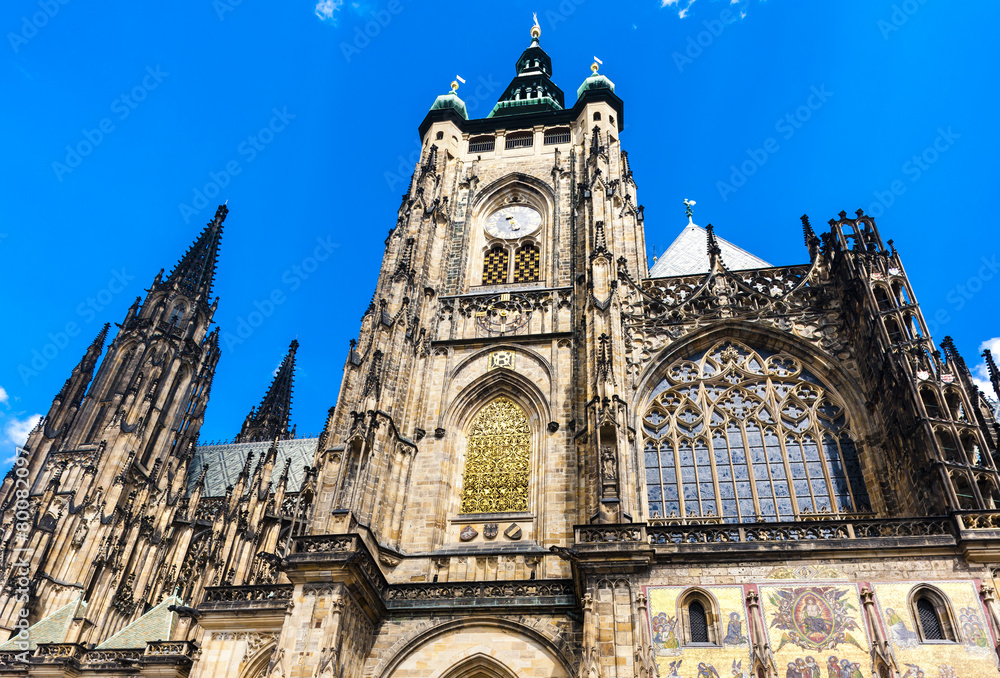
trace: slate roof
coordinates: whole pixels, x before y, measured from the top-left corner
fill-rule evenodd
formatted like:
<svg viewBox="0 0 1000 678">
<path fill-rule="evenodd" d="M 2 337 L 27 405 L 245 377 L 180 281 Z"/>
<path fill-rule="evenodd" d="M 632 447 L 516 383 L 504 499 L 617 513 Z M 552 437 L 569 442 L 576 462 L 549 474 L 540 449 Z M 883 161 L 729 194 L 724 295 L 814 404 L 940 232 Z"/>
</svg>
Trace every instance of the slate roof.
<svg viewBox="0 0 1000 678">
<path fill-rule="evenodd" d="M 64 643 L 70 626 L 75 618 L 83 615 L 88 604 L 82 600 L 82 594 L 78 599 L 60 608 L 48 616 L 31 626 L 28 630 L 29 649 L 34 651 L 39 643 Z M 0 651 L 9 651 L 22 649 L 17 645 L 18 641 L 16 636 L 0 645 Z"/>
<path fill-rule="evenodd" d="M 109 638 L 98 646 L 97 650 L 116 649 L 145 649 L 148 641 L 169 641 L 178 618 L 177 614 L 167 609 L 172 605 L 183 605 L 181 599 L 176 596 L 170 596 L 133 622 Z"/>
<path fill-rule="evenodd" d="M 190 494 L 201 473 L 202 468 L 206 462 L 209 466 L 205 481 L 205 488 L 202 497 L 218 497 L 225 496 L 227 487 L 236 484 L 237 477 L 245 465 L 248 454 L 252 451 L 254 456 L 251 466 L 251 472 L 255 469 L 258 462 L 266 453 L 272 443 L 269 440 L 243 443 L 231 443 L 200 446 L 196 447 L 188 481 L 188 493 Z M 297 492 L 301 486 L 304 474 L 304 466 L 312 464 L 319 438 L 302 438 L 278 441 L 278 451 L 272 480 L 276 483 L 285 466 L 286 458 L 292 460 L 289 470 L 288 492 Z"/>
<path fill-rule="evenodd" d="M 689 221 L 687 225 L 649 271 L 649 278 L 657 278 L 707 273 L 709 269 L 709 260 L 707 250 L 707 230 Z M 715 235 L 721 251 L 722 261 L 729 270 L 745 270 L 771 267 L 772 265 L 737 246 Z"/>
</svg>

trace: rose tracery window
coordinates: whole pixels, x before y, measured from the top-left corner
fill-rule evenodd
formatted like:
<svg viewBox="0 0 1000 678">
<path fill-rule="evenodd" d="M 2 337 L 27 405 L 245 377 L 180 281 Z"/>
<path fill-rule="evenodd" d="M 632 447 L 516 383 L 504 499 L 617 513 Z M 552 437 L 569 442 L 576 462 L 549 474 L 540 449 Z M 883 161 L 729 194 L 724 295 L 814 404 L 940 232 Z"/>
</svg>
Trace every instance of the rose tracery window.
<svg viewBox="0 0 1000 678">
<path fill-rule="evenodd" d="M 509 399 L 501 397 L 484 406 L 472 423 L 468 435 L 460 513 L 490 513 L 523 512 L 528 510 L 528 486 L 530 475 L 530 431 L 527 419 L 519 406 Z"/>
<path fill-rule="evenodd" d="M 752 349 L 738 342 L 724 340 L 705 352 L 674 363 L 656 389 L 643 417 L 645 469 L 650 518 L 706 518 L 734 522 L 794 520 L 804 514 L 824 513 L 843 514 L 869 511 L 869 501 L 845 409 L 836 396 L 792 356 Z"/>
</svg>

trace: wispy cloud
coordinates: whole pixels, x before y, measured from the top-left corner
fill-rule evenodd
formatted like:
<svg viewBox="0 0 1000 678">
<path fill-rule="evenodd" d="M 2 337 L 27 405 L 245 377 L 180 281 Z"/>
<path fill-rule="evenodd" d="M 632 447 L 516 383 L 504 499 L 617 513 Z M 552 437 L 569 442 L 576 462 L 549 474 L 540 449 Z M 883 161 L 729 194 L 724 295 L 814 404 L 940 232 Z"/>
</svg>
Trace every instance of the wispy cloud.
<svg viewBox="0 0 1000 678">
<path fill-rule="evenodd" d="M 33 414 L 27 415 L 23 412 L 10 412 L 10 396 L 4 388 L 0 385 L 0 405 L 6 406 L 0 412 L 0 463 L 5 467 L 13 462 L 16 455 L 15 448 L 24 446 L 30 433 L 42 418 L 41 414 Z"/>
<path fill-rule="evenodd" d="M 985 358 L 971 369 L 974 380 L 982 392 L 988 397 L 994 400 L 998 399 L 998 395 L 994 390 L 990 381 L 985 361 Z M 984 350 L 990 350 L 993 355 L 995 361 L 1000 359 L 1000 337 L 994 337 L 982 343 L 979 348 L 978 352 L 980 356 Z"/>
<path fill-rule="evenodd" d="M 679 7 L 682 2 L 687 4 L 678 11 L 678 16 L 683 19 L 688 15 L 690 8 L 697 0 L 661 0 L 661 7 Z"/>
<path fill-rule="evenodd" d="M 667 8 L 669 7 L 677 9 L 679 18 L 683 19 L 689 15 L 691 8 L 697 0 L 660 0 L 660 8 Z M 751 0 L 729 0 L 729 6 L 735 6 L 741 19 L 747 16 L 747 7 Z M 761 3 L 766 0 L 760 0 Z"/>
<path fill-rule="evenodd" d="M 315 15 L 324 21 L 329 20 L 336 24 L 337 16 L 344 5 L 344 0 L 319 0 L 315 7 Z"/>
</svg>

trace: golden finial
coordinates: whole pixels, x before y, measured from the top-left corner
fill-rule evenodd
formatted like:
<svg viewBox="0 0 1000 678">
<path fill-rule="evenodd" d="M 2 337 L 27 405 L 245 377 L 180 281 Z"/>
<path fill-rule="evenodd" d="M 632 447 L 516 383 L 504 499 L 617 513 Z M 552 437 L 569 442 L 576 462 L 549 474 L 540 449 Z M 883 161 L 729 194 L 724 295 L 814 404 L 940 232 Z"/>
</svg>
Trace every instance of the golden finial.
<svg viewBox="0 0 1000 678">
<path fill-rule="evenodd" d="M 595 75 L 598 73 L 599 67 L 604 62 L 598 58 L 599 57 L 594 56 L 594 62 L 591 66 L 592 73 Z"/>
<path fill-rule="evenodd" d="M 456 79 L 452 81 L 451 86 L 452 91 L 457 94 L 457 90 L 459 87 L 459 83 L 465 84 L 463 83 L 467 82 L 460 76 L 456 75 Z"/>
<path fill-rule="evenodd" d="M 537 16 L 537 13 L 533 13 L 534 26 L 531 29 L 530 34 L 533 40 L 536 40 L 540 37 L 541 31 Z"/>
</svg>

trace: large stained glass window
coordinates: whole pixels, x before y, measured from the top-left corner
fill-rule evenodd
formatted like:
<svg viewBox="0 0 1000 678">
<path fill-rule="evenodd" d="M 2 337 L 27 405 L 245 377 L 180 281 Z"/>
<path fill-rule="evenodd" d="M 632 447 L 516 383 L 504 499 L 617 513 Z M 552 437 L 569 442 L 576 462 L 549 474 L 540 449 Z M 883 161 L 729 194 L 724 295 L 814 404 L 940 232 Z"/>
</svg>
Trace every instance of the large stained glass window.
<svg viewBox="0 0 1000 678">
<path fill-rule="evenodd" d="M 753 349 L 735 341 L 722 341 L 705 352 L 674 363 L 656 388 L 643 416 L 645 472 L 650 517 L 742 522 L 795 520 L 807 514 L 847 514 L 871 511 L 855 446 L 842 402 L 793 356 Z"/>
<path fill-rule="evenodd" d="M 528 510 L 528 487 L 530 475 L 530 431 L 527 419 L 519 406 L 511 400 L 501 397 L 489 403 L 478 413 L 469 430 L 468 437 L 460 513 L 485 513 L 523 512 Z"/>
</svg>

